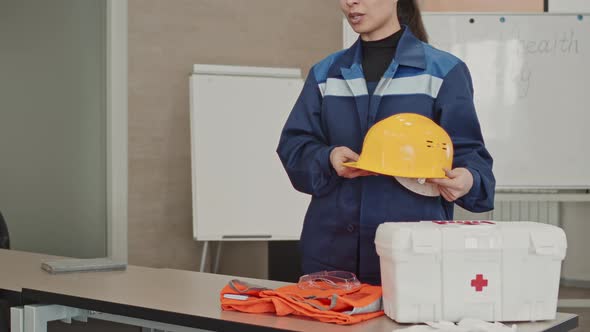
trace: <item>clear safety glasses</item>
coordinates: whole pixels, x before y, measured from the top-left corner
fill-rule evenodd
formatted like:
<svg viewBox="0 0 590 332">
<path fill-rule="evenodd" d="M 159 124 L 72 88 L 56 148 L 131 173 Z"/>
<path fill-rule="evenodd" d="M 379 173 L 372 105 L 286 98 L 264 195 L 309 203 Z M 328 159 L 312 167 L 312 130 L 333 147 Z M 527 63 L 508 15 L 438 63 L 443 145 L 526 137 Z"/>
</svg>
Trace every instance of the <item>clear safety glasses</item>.
<svg viewBox="0 0 590 332">
<path fill-rule="evenodd" d="M 325 289 L 335 289 L 352 290 L 360 287 L 362 285 L 354 273 L 343 271 L 322 271 L 304 275 L 299 278 L 298 287 L 302 289 L 310 289 L 314 288 Z"/>
</svg>

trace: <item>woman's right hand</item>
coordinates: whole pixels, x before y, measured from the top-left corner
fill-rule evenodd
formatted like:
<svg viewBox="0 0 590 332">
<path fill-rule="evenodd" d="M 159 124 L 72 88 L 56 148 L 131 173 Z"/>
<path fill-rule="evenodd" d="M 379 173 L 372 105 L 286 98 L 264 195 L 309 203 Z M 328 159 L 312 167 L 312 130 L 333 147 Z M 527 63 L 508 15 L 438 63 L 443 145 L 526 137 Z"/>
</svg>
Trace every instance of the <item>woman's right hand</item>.
<svg viewBox="0 0 590 332">
<path fill-rule="evenodd" d="M 350 179 L 362 176 L 375 175 L 374 173 L 367 171 L 344 166 L 343 163 L 348 162 L 355 162 L 359 159 L 359 155 L 347 147 L 341 146 L 333 149 L 330 154 L 330 161 L 333 167 L 339 176 Z"/>
</svg>

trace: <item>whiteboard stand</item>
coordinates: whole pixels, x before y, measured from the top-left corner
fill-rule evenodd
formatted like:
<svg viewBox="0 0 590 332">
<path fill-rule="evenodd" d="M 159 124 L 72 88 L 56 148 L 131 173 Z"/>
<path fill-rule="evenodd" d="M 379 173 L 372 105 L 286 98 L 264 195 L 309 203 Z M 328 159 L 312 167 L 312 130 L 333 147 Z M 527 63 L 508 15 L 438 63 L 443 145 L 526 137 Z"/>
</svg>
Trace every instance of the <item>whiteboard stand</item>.
<svg viewBox="0 0 590 332">
<path fill-rule="evenodd" d="M 208 251 L 209 241 L 205 241 L 203 246 L 201 258 L 200 267 L 199 271 L 202 272 L 206 272 L 205 270 L 206 262 Z"/>
<path fill-rule="evenodd" d="M 215 259 L 213 267 L 213 273 L 218 273 L 219 263 L 220 263 L 221 251 L 222 246 L 223 242 L 222 241 L 218 241 L 217 243 Z"/>
<path fill-rule="evenodd" d="M 218 273 L 221 255 L 222 246 L 223 242 L 221 241 L 216 241 L 215 258 L 211 271 L 213 273 Z M 206 264 L 208 256 L 209 243 L 213 241 L 204 241 L 203 250 L 202 248 L 200 267 L 199 272 L 207 272 L 206 269 Z"/>
</svg>

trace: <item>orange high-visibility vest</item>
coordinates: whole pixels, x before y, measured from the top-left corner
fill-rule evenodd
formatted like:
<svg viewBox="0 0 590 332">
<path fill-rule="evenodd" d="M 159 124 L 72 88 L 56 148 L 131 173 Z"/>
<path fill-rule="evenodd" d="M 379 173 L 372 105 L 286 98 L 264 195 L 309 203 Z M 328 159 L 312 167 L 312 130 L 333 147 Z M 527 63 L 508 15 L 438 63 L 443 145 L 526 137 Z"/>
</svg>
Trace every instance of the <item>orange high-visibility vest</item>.
<svg viewBox="0 0 590 332">
<path fill-rule="evenodd" d="M 309 317 L 320 321 L 341 324 L 353 324 L 383 315 L 382 304 L 382 287 L 363 284 L 357 288 L 351 290 L 341 289 L 336 289 L 329 287 L 302 289 L 295 285 L 285 286 L 274 290 L 260 287 L 236 280 L 232 280 L 224 288 L 221 293 L 221 306 L 223 310 L 232 310 L 250 313 L 274 313 L 279 316 L 296 315 Z"/>
</svg>

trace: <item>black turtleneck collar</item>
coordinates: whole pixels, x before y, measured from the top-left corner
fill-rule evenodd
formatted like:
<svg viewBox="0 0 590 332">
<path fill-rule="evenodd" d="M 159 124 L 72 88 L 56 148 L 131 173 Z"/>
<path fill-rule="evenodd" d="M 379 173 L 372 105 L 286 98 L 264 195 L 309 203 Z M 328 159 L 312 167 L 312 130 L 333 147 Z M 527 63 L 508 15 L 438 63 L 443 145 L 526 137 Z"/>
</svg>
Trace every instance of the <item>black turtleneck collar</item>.
<svg viewBox="0 0 590 332">
<path fill-rule="evenodd" d="M 400 39 L 403 34 L 404 27 L 393 34 L 383 39 L 374 41 L 365 41 L 361 39 L 362 53 L 362 66 L 366 81 L 371 82 L 379 81 L 385 71 L 391 63 L 394 57 Z"/>
</svg>

